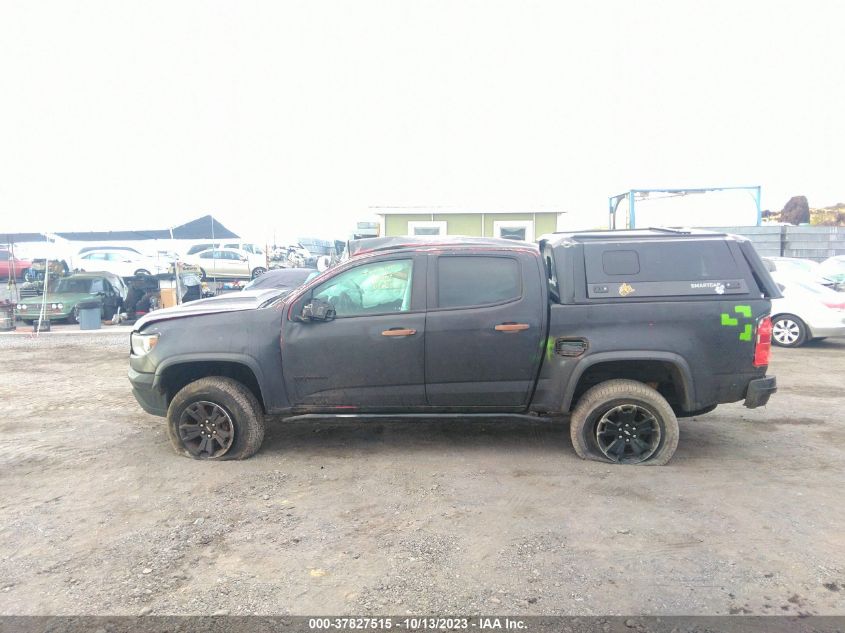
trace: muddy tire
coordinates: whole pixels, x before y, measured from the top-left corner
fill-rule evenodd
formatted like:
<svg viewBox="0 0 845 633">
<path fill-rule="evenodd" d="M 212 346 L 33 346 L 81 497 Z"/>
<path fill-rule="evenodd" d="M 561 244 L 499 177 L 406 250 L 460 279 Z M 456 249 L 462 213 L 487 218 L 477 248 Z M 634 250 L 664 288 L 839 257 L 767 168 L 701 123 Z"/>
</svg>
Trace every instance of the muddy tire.
<svg viewBox="0 0 845 633">
<path fill-rule="evenodd" d="M 624 464 L 665 465 L 674 454 L 678 444 L 679 434 L 677 419 L 669 403 L 655 389 L 634 380 L 617 379 L 601 383 L 591 388 L 581 397 L 570 418 L 570 435 L 575 452 L 584 459 Z"/>
<path fill-rule="evenodd" d="M 265 428 L 262 408 L 253 393 L 240 382 L 224 377 L 206 377 L 195 381 L 182 388 L 172 400 L 168 409 L 168 433 L 175 452 L 196 459 L 237 460 L 248 458 L 258 451 L 263 441 Z"/>
</svg>

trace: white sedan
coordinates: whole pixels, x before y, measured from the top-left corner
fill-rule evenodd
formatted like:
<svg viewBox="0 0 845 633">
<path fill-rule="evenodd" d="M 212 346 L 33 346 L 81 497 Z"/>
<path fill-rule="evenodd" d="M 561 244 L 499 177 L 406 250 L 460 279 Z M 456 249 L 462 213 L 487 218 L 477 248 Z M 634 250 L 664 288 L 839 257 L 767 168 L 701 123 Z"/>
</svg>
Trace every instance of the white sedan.
<svg viewBox="0 0 845 633">
<path fill-rule="evenodd" d="M 185 256 L 185 262 L 198 266 L 201 270 L 204 277 L 209 278 L 238 278 L 254 279 L 267 271 L 264 255 L 257 257 L 239 249 L 219 248 L 213 248 L 201 252 Z"/>
<path fill-rule="evenodd" d="M 819 284 L 794 276 L 774 272 L 772 276 L 781 290 L 784 298 L 772 300 L 772 339 L 774 344 L 785 347 L 799 347 L 809 340 L 830 337 L 845 337 L 845 293 L 837 292 Z"/>
<path fill-rule="evenodd" d="M 129 250 L 119 249 L 92 249 L 77 256 L 75 263 L 78 270 L 88 272 L 99 272 L 103 271 L 112 273 L 121 277 L 128 277 L 161 274 L 168 271 L 169 265 L 166 259 L 159 259 L 140 254 Z"/>
</svg>

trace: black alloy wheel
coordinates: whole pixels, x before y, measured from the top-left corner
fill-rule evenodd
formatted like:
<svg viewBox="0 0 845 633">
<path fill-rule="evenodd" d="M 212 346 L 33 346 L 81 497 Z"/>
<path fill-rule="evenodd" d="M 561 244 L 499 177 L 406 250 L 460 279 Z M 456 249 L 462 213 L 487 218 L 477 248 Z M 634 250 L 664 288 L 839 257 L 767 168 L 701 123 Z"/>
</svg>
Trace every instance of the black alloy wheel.
<svg viewBox="0 0 845 633">
<path fill-rule="evenodd" d="M 606 458 L 618 463 L 629 464 L 644 462 L 654 455 L 660 444 L 661 431 L 655 414 L 640 404 L 622 404 L 609 409 L 597 422 L 595 435 L 598 448 Z"/>
<path fill-rule="evenodd" d="M 215 403 L 207 401 L 197 401 L 188 405 L 184 410 L 179 421 L 178 429 L 179 437 L 183 446 L 192 456 L 203 459 L 213 459 L 221 457 L 226 454 L 233 444 L 235 433 L 231 416 L 224 408 Z"/>
</svg>

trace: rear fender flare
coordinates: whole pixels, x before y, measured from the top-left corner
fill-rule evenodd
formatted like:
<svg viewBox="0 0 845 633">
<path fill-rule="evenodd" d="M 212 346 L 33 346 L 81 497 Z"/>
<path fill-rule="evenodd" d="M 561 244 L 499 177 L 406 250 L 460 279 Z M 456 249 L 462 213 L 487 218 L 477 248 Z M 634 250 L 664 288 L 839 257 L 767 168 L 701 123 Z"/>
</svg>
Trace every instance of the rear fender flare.
<svg viewBox="0 0 845 633">
<path fill-rule="evenodd" d="M 570 411 L 577 386 L 582 376 L 588 369 L 596 364 L 613 361 L 657 361 L 669 363 L 678 369 L 681 379 L 682 394 L 680 394 L 682 407 L 686 410 L 694 409 L 695 396 L 692 373 L 686 360 L 680 355 L 671 352 L 635 351 L 611 352 L 602 352 L 591 355 L 581 360 L 571 374 L 565 390 L 562 405 L 562 411 Z"/>
</svg>

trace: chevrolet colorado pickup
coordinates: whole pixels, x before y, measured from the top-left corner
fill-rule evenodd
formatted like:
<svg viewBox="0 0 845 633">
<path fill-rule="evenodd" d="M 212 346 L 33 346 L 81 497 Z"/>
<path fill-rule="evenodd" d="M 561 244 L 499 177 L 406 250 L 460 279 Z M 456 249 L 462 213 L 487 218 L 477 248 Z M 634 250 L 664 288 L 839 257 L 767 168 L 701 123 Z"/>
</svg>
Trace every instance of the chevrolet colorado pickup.
<svg viewBox="0 0 845 633">
<path fill-rule="evenodd" d="M 706 414 L 719 404 L 743 400 L 746 407 L 764 406 L 776 388 L 775 378 L 766 376 L 771 341 L 770 300 L 781 295 L 763 263 L 748 240 L 727 234 L 653 229 L 544 235 L 538 244 L 486 238 L 372 238 L 349 243 L 349 259 L 292 291 L 248 291 L 154 312 L 138 321 L 132 333 L 129 376 L 136 399 L 146 412 L 165 417 L 175 451 L 197 459 L 243 459 L 258 451 L 264 437 L 265 416 L 337 415 L 416 417 L 483 415 L 547 416 L 553 421 L 568 417 L 573 448 L 580 457 L 623 464 L 665 464 L 673 456 L 679 437 L 677 418 Z"/>
</svg>

